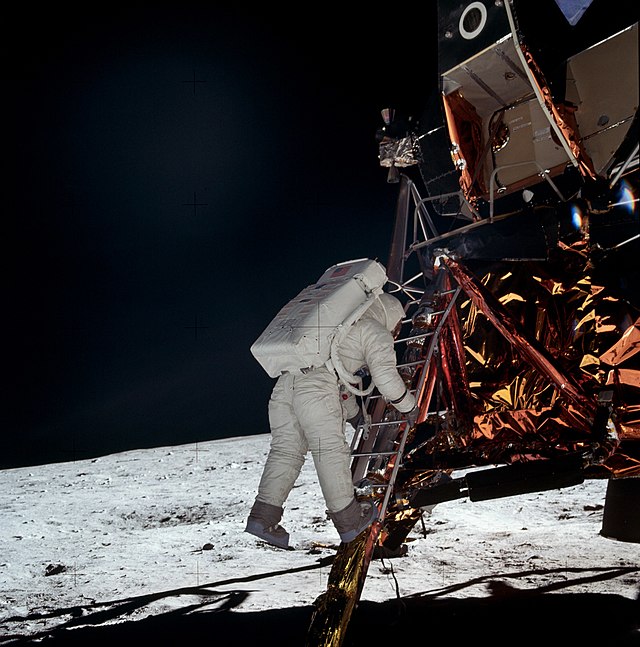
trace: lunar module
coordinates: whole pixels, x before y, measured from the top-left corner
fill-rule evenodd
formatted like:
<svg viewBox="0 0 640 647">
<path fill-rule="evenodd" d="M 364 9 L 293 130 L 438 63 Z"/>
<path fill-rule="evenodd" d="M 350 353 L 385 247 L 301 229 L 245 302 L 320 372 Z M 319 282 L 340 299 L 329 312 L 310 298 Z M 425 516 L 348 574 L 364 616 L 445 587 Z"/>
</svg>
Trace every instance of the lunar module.
<svg viewBox="0 0 640 647">
<path fill-rule="evenodd" d="M 399 191 L 387 268 L 389 290 L 405 303 L 405 327 L 396 340 L 400 371 L 419 402 L 420 416 L 412 430 L 375 390 L 362 401 L 368 418 L 352 439 L 352 472 L 358 493 L 375 499 L 380 512 L 371 529 L 353 543 L 339 547 L 326 592 L 317 600 L 308 644 L 339 645 L 375 552 L 401 553 L 404 541 L 427 507 L 464 497 L 477 501 L 570 486 L 592 477 L 609 480 L 601 534 L 620 540 L 640 542 L 640 306 L 638 18 L 598 0 L 591 3 L 510 0 L 438 1 L 438 91 L 420 115 L 403 115 L 385 109 L 378 136 L 380 164 Z"/>
</svg>

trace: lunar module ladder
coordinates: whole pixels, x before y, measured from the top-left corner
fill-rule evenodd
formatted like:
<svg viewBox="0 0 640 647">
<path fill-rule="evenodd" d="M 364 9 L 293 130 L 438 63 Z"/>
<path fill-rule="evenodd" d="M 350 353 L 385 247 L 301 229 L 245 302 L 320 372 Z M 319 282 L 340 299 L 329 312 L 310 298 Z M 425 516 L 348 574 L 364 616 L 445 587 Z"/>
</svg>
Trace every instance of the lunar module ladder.
<svg viewBox="0 0 640 647">
<path fill-rule="evenodd" d="M 378 419 L 384 414 L 386 407 L 379 394 L 372 394 L 364 404 L 368 405 L 373 400 L 375 404 L 371 422 L 359 425 L 351 443 L 352 473 L 355 484 L 367 483 L 368 472 L 372 459 L 387 459 L 383 482 L 369 482 L 371 488 L 385 491 L 378 512 L 378 522 L 382 525 L 392 496 L 397 476 L 402 460 L 408 436 L 411 429 L 404 419 L 384 421 Z M 447 306 L 441 311 L 432 313 L 432 317 L 440 317 L 434 329 L 427 332 L 396 339 L 395 345 L 429 339 L 429 345 L 424 357 L 416 361 L 399 364 L 398 369 L 421 367 L 415 389 L 412 389 L 420 408 L 420 413 L 417 421 L 421 422 L 426 415 L 430 398 L 430 390 L 428 377 L 432 374 L 431 363 L 439 342 L 440 333 L 462 288 L 458 287 L 444 293 L 449 299 Z M 384 440 L 380 438 L 390 427 L 402 428 L 393 435 L 392 443 L 395 448 L 385 451 L 376 451 L 377 441 Z M 409 324 L 412 319 L 405 319 L 402 324 Z"/>
<path fill-rule="evenodd" d="M 359 599 L 364 586 L 367 571 L 383 528 L 385 519 L 402 462 L 406 444 L 411 430 L 404 419 L 388 421 L 382 420 L 389 407 L 379 394 L 374 393 L 367 397 L 365 410 L 372 406 L 372 422 L 358 426 L 351 443 L 352 459 L 352 472 L 356 486 L 363 476 L 367 476 L 370 462 L 376 459 L 388 459 L 383 474 L 383 483 L 371 482 L 371 495 L 378 508 L 377 517 L 370 528 L 349 544 L 340 545 L 331 569 L 327 590 L 316 601 L 305 647 L 340 647 L 352 613 Z M 432 361 L 440 342 L 439 338 L 444 325 L 455 304 L 460 288 L 446 291 L 449 301 L 443 311 L 431 313 L 435 316 L 433 329 L 421 334 L 395 340 L 396 344 L 421 339 L 429 339 L 429 345 L 418 361 L 398 365 L 398 369 L 423 367 L 413 375 L 411 390 L 415 395 L 420 411 L 417 422 L 421 422 L 427 414 L 435 380 L 437 362 Z M 396 445 L 389 451 L 376 451 L 376 442 L 391 425 L 403 428 L 395 433 L 395 437 L 381 439 Z M 383 491 L 385 496 L 375 496 L 376 491 Z M 410 317 L 404 324 L 412 322 Z"/>
<path fill-rule="evenodd" d="M 371 483 L 372 497 L 378 508 L 378 515 L 371 527 L 352 542 L 340 545 L 329 575 L 327 590 L 316 600 L 305 647 L 340 647 L 349 623 L 352 612 L 360 598 L 369 565 L 382 530 L 401 465 L 410 430 L 404 419 L 390 421 L 384 420 L 389 407 L 379 394 L 368 395 L 364 408 L 366 412 L 371 408 L 370 421 L 356 430 L 351 444 L 352 460 L 351 469 L 355 486 L 365 480 L 372 459 L 388 459 L 381 483 Z M 419 306 L 426 290 L 415 287 L 414 281 L 422 280 L 422 271 L 405 281 L 405 261 L 412 255 L 415 259 L 420 232 L 428 241 L 430 232 L 437 234 L 425 206 L 412 182 L 402 174 L 391 252 L 387 269 L 392 292 L 400 292 L 409 298 L 405 312 L 412 306 Z M 440 336 L 446 321 L 452 311 L 461 288 L 449 289 L 444 285 L 439 295 L 449 298 L 447 305 L 432 313 L 433 318 L 427 332 L 396 340 L 396 344 L 430 338 L 428 348 L 421 351 L 418 360 L 398 365 L 399 370 L 417 368 L 411 379 L 411 390 L 415 395 L 420 411 L 417 422 L 423 422 L 428 414 L 436 379 L 438 361 L 432 361 L 440 345 Z M 375 451 L 376 443 L 391 425 L 403 426 L 390 440 L 396 444 L 391 451 Z M 408 225 L 412 202 L 414 221 L 413 231 L 409 233 Z M 413 324 L 413 316 L 404 319 L 403 324 Z M 384 491 L 384 496 L 373 497 L 374 491 Z M 412 232 L 413 239 L 410 245 L 405 244 Z"/>
</svg>

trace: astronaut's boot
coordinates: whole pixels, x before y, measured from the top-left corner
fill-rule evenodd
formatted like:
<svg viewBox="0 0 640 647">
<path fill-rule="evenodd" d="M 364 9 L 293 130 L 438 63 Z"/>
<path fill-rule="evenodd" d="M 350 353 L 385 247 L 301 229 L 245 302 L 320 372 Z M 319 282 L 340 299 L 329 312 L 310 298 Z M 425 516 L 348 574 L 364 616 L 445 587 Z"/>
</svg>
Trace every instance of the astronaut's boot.
<svg viewBox="0 0 640 647">
<path fill-rule="evenodd" d="M 245 531 L 277 547 L 287 549 L 289 548 L 289 534 L 279 523 L 282 517 L 283 512 L 283 508 L 256 500 L 253 505 L 247 520 Z"/>
<path fill-rule="evenodd" d="M 358 535 L 369 527 L 375 521 L 377 513 L 377 507 L 370 501 L 359 502 L 354 498 L 352 502 L 345 508 L 337 512 L 328 513 L 337 530 L 343 543 L 348 543 L 354 540 Z"/>
</svg>

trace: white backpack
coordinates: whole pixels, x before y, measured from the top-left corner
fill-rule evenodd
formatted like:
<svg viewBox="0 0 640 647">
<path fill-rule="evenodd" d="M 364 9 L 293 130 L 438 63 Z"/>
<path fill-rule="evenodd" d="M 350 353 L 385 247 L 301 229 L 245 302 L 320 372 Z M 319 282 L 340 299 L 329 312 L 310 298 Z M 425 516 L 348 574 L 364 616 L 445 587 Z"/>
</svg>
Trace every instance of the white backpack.
<svg viewBox="0 0 640 647">
<path fill-rule="evenodd" d="M 346 372 L 336 353 L 332 353 L 342 337 L 348 332 L 350 326 L 358 320 L 381 293 L 387 278 L 385 267 L 377 261 L 366 259 L 358 259 L 337 264 L 328 268 L 316 283 L 308 286 L 280 310 L 265 330 L 251 347 L 251 352 L 270 377 L 277 377 L 286 372 L 303 372 L 325 365 L 335 369 L 342 380 L 348 387 L 353 377 Z M 350 388 L 355 394 L 364 395 L 369 393 Z"/>
</svg>

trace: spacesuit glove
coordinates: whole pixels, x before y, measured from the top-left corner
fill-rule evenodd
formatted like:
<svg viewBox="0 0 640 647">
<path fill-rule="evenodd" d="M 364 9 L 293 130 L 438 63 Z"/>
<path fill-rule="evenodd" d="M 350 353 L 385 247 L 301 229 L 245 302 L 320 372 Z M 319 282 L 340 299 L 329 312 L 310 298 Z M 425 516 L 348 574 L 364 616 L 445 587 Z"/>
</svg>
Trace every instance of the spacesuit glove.
<svg viewBox="0 0 640 647">
<path fill-rule="evenodd" d="M 412 410 L 404 414 L 409 428 L 413 428 L 415 425 L 420 411 L 417 403 Z"/>
</svg>

